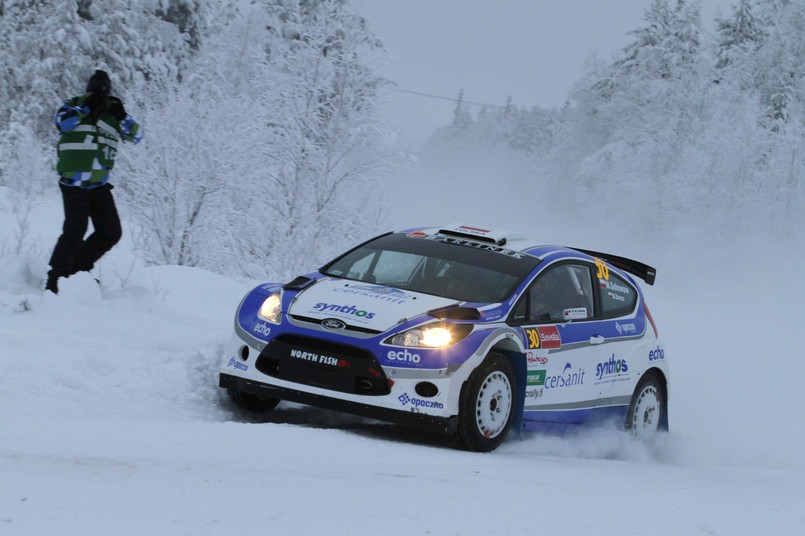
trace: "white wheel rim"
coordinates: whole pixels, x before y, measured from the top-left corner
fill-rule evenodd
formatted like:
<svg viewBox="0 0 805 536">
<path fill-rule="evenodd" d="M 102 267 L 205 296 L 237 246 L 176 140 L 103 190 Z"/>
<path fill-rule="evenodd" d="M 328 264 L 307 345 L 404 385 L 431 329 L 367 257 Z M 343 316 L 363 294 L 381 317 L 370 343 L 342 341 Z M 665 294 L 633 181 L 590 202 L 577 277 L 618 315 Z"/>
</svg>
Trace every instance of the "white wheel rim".
<svg viewBox="0 0 805 536">
<path fill-rule="evenodd" d="M 657 389 L 652 385 L 648 385 L 642 389 L 635 402 L 634 411 L 632 415 L 631 430 L 632 434 L 639 438 L 646 438 L 656 433 L 659 428 L 659 422 L 661 414 L 661 404 L 660 395 Z"/>
<path fill-rule="evenodd" d="M 495 371 L 488 375 L 480 387 L 476 403 L 476 423 L 481 434 L 488 439 L 497 437 L 504 430 L 512 409 L 512 392 L 511 385 L 506 375 L 499 371 Z"/>
</svg>

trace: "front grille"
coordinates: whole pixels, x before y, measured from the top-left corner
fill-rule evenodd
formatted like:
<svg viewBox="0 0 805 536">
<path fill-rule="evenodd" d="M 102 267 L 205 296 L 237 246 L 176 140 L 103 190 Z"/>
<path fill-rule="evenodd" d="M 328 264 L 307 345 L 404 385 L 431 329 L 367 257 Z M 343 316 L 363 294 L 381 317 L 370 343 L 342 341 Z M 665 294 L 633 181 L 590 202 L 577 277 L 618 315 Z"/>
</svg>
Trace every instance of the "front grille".
<svg viewBox="0 0 805 536">
<path fill-rule="evenodd" d="M 387 395 L 390 391 L 389 381 L 374 355 L 367 350 L 353 346 L 309 337 L 285 334 L 276 338 L 263 349 L 256 362 L 256 368 L 264 374 L 287 381 L 349 393 L 367 395 Z"/>
<path fill-rule="evenodd" d="M 380 330 L 376 330 L 354 325 L 347 324 L 343 331 L 349 331 L 363 333 L 372 335 L 376 335 L 383 332 Z M 321 320 L 316 318 L 297 315 L 289 315 L 292 319 L 300 322 L 304 322 L 314 324 L 320 327 L 321 323 Z"/>
</svg>

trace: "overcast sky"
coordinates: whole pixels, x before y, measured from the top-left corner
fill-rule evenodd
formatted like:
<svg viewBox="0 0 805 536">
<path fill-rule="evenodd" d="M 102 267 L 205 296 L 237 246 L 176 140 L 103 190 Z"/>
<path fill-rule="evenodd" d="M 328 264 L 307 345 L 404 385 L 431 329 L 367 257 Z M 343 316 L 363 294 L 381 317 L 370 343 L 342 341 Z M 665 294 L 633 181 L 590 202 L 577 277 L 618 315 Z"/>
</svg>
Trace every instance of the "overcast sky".
<svg viewBox="0 0 805 536">
<path fill-rule="evenodd" d="M 390 62 L 386 75 L 404 90 L 454 99 L 463 89 L 465 101 L 502 105 L 509 96 L 519 106 L 557 107 L 563 104 L 574 82 L 580 78 L 586 62 L 593 54 L 608 61 L 631 40 L 629 32 L 642 25 L 644 12 L 651 0 L 355 0 L 377 35 L 386 46 Z M 422 142 L 435 129 L 450 122 L 455 102 L 394 91 L 380 109 L 384 118 L 397 125 L 413 144 Z M 726 16 L 735 0 L 705 0 L 701 2 L 704 25 L 711 29 L 714 15 L 719 11 Z"/>
</svg>

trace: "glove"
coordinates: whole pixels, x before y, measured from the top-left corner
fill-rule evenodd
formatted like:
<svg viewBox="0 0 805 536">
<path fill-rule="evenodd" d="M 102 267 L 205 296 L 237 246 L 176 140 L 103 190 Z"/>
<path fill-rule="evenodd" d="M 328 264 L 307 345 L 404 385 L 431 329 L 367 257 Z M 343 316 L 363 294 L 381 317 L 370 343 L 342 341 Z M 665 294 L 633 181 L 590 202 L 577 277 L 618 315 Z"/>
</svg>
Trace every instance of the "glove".
<svg viewBox="0 0 805 536">
<path fill-rule="evenodd" d="M 127 114 L 124 107 L 122 102 L 119 98 L 115 97 L 109 97 L 108 100 L 107 110 L 117 121 L 122 121 L 126 118 Z"/>
<path fill-rule="evenodd" d="M 106 95 L 101 92 L 93 92 L 88 95 L 85 100 L 85 105 L 90 109 L 90 113 L 94 113 L 100 111 L 104 104 L 106 100 Z"/>
</svg>

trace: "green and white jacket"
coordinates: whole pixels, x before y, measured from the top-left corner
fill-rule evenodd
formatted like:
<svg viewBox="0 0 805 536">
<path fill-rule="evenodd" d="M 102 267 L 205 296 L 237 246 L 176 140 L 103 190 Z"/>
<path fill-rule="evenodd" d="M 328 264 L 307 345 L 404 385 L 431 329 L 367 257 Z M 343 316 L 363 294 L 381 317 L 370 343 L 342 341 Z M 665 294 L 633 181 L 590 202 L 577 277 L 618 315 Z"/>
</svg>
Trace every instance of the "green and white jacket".
<svg viewBox="0 0 805 536">
<path fill-rule="evenodd" d="M 91 113 L 85 102 L 87 96 L 78 96 L 65 101 L 56 113 L 56 126 L 61 134 L 58 145 L 58 159 L 57 168 L 62 184 L 89 189 L 104 185 L 109 179 L 109 174 L 114 165 L 119 140 L 137 143 L 144 137 L 140 126 L 128 113 L 122 122 L 106 111 Z"/>
</svg>

